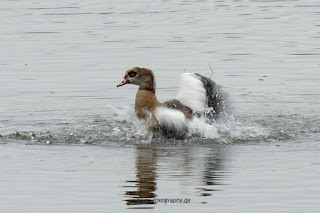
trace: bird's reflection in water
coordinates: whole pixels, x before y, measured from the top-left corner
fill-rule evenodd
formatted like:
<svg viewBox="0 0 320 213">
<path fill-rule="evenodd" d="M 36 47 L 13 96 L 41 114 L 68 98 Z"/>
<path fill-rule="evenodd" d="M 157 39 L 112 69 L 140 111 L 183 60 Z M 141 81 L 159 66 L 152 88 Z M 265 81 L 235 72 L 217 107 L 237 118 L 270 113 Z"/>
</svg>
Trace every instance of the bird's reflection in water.
<svg viewBox="0 0 320 213">
<path fill-rule="evenodd" d="M 214 191 L 219 191 L 218 187 L 216 186 L 220 185 L 224 185 L 223 181 L 224 181 L 226 177 L 226 173 L 224 167 L 225 153 L 225 149 L 221 149 L 221 146 L 220 148 L 214 149 L 210 149 L 210 150 L 207 155 L 206 154 L 203 158 L 203 162 L 204 162 L 202 173 L 203 181 L 202 185 L 204 185 L 204 187 L 198 188 L 199 195 L 202 196 L 212 196 Z"/>
<path fill-rule="evenodd" d="M 138 146 L 136 148 L 136 180 L 128 180 L 126 186 L 130 190 L 126 190 L 126 204 L 131 208 L 153 208 L 154 204 L 153 198 L 157 197 L 156 191 L 157 182 L 162 181 L 163 177 L 180 182 L 180 188 L 178 189 L 182 197 L 186 195 L 195 196 L 211 196 L 215 193 L 213 192 L 221 190 L 226 174 L 224 166 L 224 161 L 226 156 L 227 146 L 217 144 L 210 146 L 166 146 L 160 145 Z M 134 184 L 133 186 L 129 184 Z"/>
<path fill-rule="evenodd" d="M 135 165 L 136 163 L 136 180 L 130 180 L 126 183 L 133 183 L 132 189 L 127 191 L 126 190 L 126 195 L 130 198 L 126 200 L 126 204 L 130 206 L 135 205 L 155 204 L 154 203 L 152 198 L 156 197 L 155 193 L 156 187 L 156 153 L 155 149 L 149 147 L 143 146 L 139 146 L 141 147 L 137 147 L 136 160 Z"/>
</svg>

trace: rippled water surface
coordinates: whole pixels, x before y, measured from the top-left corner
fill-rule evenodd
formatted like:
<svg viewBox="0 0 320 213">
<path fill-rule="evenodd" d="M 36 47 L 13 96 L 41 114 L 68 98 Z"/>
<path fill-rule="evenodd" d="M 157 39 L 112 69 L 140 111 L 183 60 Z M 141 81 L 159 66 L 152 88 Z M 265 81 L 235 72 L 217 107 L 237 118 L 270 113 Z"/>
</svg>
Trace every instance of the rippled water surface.
<svg viewBox="0 0 320 213">
<path fill-rule="evenodd" d="M 248 0 L 244 1 L 100 1 L 52 1 L 23 0 L 19 1 L 1 1 L 0 6 L 0 168 L 0 212 L 112 212 L 133 209 L 151 209 L 158 211 L 193 212 L 197 210 L 223 212 L 317 212 L 320 208 L 319 199 L 320 149 L 320 2 L 315 0 L 267 1 Z M 143 66 L 152 69 L 156 74 L 158 100 L 164 101 L 174 98 L 178 90 L 178 76 L 184 72 L 196 72 L 208 76 L 223 87 L 224 92 L 228 94 L 229 113 L 222 119 L 209 125 L 199 119 L 191 125 L 190 132 L 198 136 L 183 141 L 169 140 L 152 136 L 135 116 L 133 109 L 136 87 L 131 85 L 116 88 L 127 69 L 134 66 Z M 187 203 L 164 204 L 165 199 L 181 199 Z"/>
</svg>

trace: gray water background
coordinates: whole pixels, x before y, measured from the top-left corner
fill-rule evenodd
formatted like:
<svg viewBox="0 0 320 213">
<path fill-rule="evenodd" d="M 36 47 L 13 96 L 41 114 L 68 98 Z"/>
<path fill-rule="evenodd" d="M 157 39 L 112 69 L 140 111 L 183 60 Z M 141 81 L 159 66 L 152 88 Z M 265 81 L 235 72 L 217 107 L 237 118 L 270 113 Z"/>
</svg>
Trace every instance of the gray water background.
<svg viewBox="0 0 320 213">
<path fill-rule="evenodd" d="M 131 208 L 146 208 L 155 211 L 193 212 L 199 209 L 205 212 L 302 212 L 317 212 L 320 208 L 319 200 L 320 188 L 319 180 L 320 172 L 319 146 L 320 134 L 319 98 L 320 64 L 320 3 L 314 0 L 300 1 L 120 1 L 29 1 L 0 1 L 0 130 L 0 163 L 0 212 L 105 212 L 124 211 Z M 225 122 L 211 126 L 199 124 L 203 137 L 186 141 L 162 140 L 150 144 L 149 135 L 134 115 L 133 109 L 136 87 L 129 85 L 116 89 L 127 69 L 134 66 L 143 66 L 152 69 L 156 74 L 158 100 L 165 101 L 175 97 L 178 89 L 178 76 L 184 72 L 197 72 L 210 77 L 214 70 L 212 78 L 228 92 L 233 115 Z M 135 203 L 141 198 L 191 198 L 191 204 L 151 204 Z"/>
</svg>

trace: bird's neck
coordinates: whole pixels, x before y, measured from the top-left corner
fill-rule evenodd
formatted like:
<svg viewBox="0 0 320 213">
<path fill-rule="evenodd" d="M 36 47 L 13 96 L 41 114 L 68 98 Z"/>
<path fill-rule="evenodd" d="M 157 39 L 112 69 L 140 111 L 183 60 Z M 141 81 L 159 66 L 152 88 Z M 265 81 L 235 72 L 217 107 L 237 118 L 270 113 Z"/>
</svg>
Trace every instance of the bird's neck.
<svg viewBox="0 0 320 213">
<path fill-rule="evenodd" d="M 144 90 L 148 90 L 155 94 L 155 86 L 154 79 L 153 75 L 149 76 L 144 77 L 144 81 L 140 83 L 139 88 L 139 89 Z"/>
<path fill-rule="evenodd" d="M 156 107 L 161 105 L 161 104 L 157 99 L 154 90 L 139 88 L 136 95 L 135 104 L 135 111 L 138 117 L 141 118 L 145 119 L 149 117 L 152 117 L 153 112 Z"/>
</svg>

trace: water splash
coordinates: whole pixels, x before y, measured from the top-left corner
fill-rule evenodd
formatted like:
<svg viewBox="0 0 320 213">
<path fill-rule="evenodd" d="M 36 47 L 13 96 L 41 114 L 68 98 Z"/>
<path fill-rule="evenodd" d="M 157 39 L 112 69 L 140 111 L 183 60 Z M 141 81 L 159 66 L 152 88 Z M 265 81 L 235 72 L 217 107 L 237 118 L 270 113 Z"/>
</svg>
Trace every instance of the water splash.
<svg viewBox="0 0 320 213">
<path fill-rule="evenodd" d="M 268 130 L 254 123 L 248 124 L 243 124 L 233 116 L 229 114 L 225 114 L 225 115 L 217 120 L 209 124 L 204 119 L 200 118 L 195 119 L 190 125 L 190 134 L 191 136 L 195 135 L 210 142 L 225 143 L 231 143 L 247 141 L 259 140 L 263 140 L 267 138 L 269 133 Z"/>
<path fill-rule="evenodd" d="M 290 140 L 299 137 L 316 133 L 320 133 L 320 118 L 313 116 L 291 115 L 256 116 L 254 115 L 248 116 L 244 115 L 240 116 L 235 116 L 230 114 L 226 114 L 217 120 L 211 123 L 207 123 L 204 118 L 195 118 L 189 125 L 188 137 L 183 141 L 179 141 L 172 139 L 169 140 L 164 138 L 159 134 L 154 133 L 147 131 L 143 121 L 137 118 L 132 107 L 127 107 L 117 108 L 110 106 L 108 108 L 109 114 L 105 116 L 95 116 L 87 118 L 84 121 L 82 116 L 72 118 L 76 122 L 60 124 L 58 127 L 53 128 L 49 131 L 42 131 L 31 130 L 33 131 L 18 130 L 10 134 L 0 137 L 0 141 L 22 141 L 29 144 L 103 144 L 111 142 L 126 143 L 133 144 L 137 143 L 141 144 L 158 143 L 232 143 L 245 142 Z M 51 123 L 47 126 L 53 127 Z"/>
</svg>

